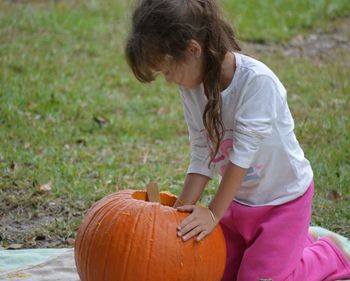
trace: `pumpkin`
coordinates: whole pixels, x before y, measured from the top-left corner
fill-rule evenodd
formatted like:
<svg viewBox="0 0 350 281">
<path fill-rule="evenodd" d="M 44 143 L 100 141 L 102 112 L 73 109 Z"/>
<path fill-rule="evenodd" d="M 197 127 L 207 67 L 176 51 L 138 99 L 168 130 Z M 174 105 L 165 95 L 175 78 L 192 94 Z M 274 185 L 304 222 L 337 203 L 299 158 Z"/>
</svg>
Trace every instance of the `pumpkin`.
<svg viewBox="0 0 350 281">
<path fill-rule="evenodd" d="M 225 268 L 226 248 L 223 233 L 219 225 L 204 240 L 197 242 L 194 238 L 184 242 L 176 234 L 176 227 L 189 214 L 177 211 L 173 206 L 176 200 L 175 196 L 164 192 L 160 192 L 160 203 L 149 202 L 145 191 L 125 190 L 110 194 L 94 204 L 89 210 L 78 230 L 75 247 L 75 260 L 78 273 L 82 281 L 169 281 L 184 280 L 201 281 L 208 280 L 212 281 L 221 280 Z"/>
</svg>

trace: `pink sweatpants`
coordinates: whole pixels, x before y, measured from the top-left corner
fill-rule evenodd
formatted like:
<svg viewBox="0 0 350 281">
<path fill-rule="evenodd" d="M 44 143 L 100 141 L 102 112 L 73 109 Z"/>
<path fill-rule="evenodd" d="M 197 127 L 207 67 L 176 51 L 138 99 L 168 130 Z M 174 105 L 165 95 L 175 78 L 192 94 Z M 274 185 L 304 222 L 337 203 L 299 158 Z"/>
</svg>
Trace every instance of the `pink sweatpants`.
<svg viewBox="0 0 350 281">
<path fill-rule="evenodd" d="M 340 250 L 334 245 L 332 241 L 325 237 L 315 241 L 308 235 L 308 231 L 310 223 L 313 192 L 314 187 L 312 182 L 306 193 L 302 196 L 290 202 L 276 206 L 250 207 L 233 201 L 220 222 L 226 239 L 227 251 L 226 269 L 222 281 L 255 281 L 264 280 L 283 281 L 287 280 L 306 281 L 332 281 L 346 278 L 350 278 L 350 263 Z"/>
</svg>

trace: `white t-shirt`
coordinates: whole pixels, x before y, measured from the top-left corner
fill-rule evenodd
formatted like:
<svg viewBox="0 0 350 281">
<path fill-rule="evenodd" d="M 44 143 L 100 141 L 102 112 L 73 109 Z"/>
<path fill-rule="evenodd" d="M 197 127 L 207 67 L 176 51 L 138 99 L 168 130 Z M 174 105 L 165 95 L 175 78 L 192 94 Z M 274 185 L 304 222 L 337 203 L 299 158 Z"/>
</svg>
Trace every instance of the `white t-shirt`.
<svg viewBox="0 0 350 281">
<path fill-rule="evenodd" d="M 193 89 L 180 88 L 183 104 L 185 118 L 188 126 L 192 155 L 187 173 L 198 173 L 212 178 L 215 166 L 220 174 L 219 181 L 223 175 L 228 161 L 248 170 L 241 187 L 234 200 L 247 205 L 257 206 L 268 205 L 278 205 L 292 200 L 304 194 L 312 180 L 313 174 L 309 161 L 306 159 L 294 133 L 294 122 L 287 103 L 286 90 L 274 73 L 263 63 L 242 54 L 234 53 L 236 60 L 236 70 L 229 86 L 222 93 L 222 117 L 225 129 L 224 137 L 214 161 L 209 170 L 208 166 L 211 150 L 209 145 L 206 131 L 202 121 L 203 112 L 207 101 L 202 84 L 197 88 Z"/>
</svg>

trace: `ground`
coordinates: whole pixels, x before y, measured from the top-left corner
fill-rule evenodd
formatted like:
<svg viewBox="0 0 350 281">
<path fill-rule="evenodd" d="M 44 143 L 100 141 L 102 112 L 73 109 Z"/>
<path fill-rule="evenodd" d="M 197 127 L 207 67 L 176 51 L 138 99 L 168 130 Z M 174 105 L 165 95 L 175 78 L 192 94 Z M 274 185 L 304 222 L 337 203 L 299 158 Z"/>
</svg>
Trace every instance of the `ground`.
<svg viewBox="0 0 350 281">
<path fill-rule="evenodd" d="M 0 241 L 3 248 L 62 247 L 70 247 L 74 245 L 75 232 L 86 212 L 93 200 L 80 199 L 67 193 L 60 196 L 51 192 L 50 181 L 45 185 L 34 182 L 18 182 L 10 176 L 19 168 L 17 162 L 12 162 L 3 174 L 3 179 L 11 181 L 11 185 L 4 187 L 0 190 Z M 288 43 L 278 44 L 266 44 L 250 42 L 242 42 L 243 49 L 257 56 L 268 56 L 275 53 L 279 56 L 288 58 L 292 57 L 299 58 L 306 57 L 315 64 L 326 64 L 336 59 L 340 68 L 348 68 L 350 47 L 350 17 L 336 19 L 324 30 L 311 30 L 308 35 L 296 35 Z M 349 205 L 350 199 L 346 194 L 345 196 L 335 188 L 331 187 L 325 199 L 335 203 L 341 201 Z M 325 222 L 324 226 L 330 227 L 334 230 L 350 237 L 350 230 L 347 223 L 337 224 L 337 217 L 334 222 Z M 328 207 L 319 200 L 319 204 L 313 214 L 315 224 L 322 222 L 323 212 L 327 212 Z M 78 146 L 85 146 L 85 139 L 80 139 L 74 144 Z M 105 120 L 96 118 L 95 121 L 102 127 Z M 36 187 L 32 189 L 22 189 L 23 184 Z M 347 54 L 347 59 L 339 60 L 340 54 Z M 31 169 L 31 162 L 20 165 L 27 165 L 25 169 Z M 144 156 L 143 160 L 147 162 L 148 152 Z M 4 160 L 0 153 L 0 162 Z M 17 72 L 23 71 L 18 67 Z"/>
</svg>

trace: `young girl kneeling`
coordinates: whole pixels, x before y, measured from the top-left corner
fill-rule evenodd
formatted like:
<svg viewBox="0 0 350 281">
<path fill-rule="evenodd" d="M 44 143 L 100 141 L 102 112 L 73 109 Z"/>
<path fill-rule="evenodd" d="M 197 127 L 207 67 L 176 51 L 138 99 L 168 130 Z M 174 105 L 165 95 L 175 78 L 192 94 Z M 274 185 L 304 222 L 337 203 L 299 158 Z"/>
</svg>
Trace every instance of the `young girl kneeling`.
<svg viewBox="0 0 350 281">
<path fill-rule="evenodd" d="M 178 234 L 185 241 L 195 236 L 199 241 L 211 232 L 217 223 L 221 223 L 227 243 L 227 263 L 223 280 L 240 280 L 244 281 L 263 280 L 305 280 L 310 281 L 333 280 L 350 277 L 350 261 L 346 253 L 339 248 L 332 237 L 313 238 L 308 232 L 310 222 L 313 191 L 313 172 L 295 136 L 293 119 L 287 104 L 286 90 L 275 74 L 264 64 L 241 53 L 231 28 L 223 19 L 214 0 L 144 0 L 138 2 L 133 14 L 132 29 L 127 41 L 126 54 L 128 62 L 136 77 L 142 82 L 151 82 L 158 73 L 162 73 L 167 82 L 179 85 L 183 105 L 185 119 L 188 125 L 192 156 L 182 192 L 175 205 L 179 210 L 193 212 L 177 227 Z M 215 166 L 220 172 L 220 185 L 208 208 L 195 205 L 212 175 Z"/>
</svg>

